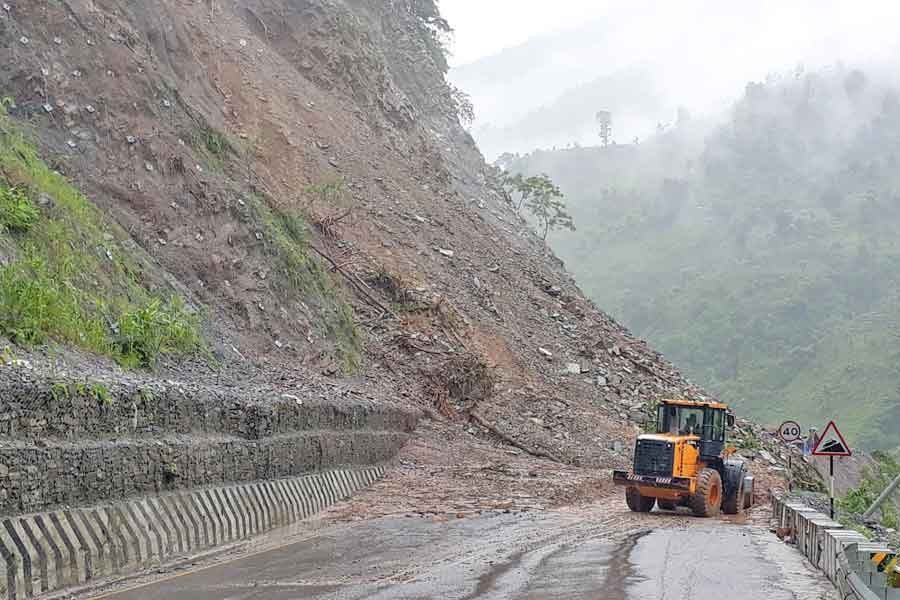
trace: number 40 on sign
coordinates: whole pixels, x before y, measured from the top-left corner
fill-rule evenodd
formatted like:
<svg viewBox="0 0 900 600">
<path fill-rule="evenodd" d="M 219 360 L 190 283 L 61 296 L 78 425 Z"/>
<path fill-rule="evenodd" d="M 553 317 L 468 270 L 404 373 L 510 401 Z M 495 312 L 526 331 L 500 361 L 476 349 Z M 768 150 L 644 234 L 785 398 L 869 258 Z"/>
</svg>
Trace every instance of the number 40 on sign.
<svg viewBox="0 0 900 600">
<path fill-rule="evenodd" d="M 789 444 L 800 440 L 802 433 L 801 425 L 794 421 L 786 421 L 779 427 L 779 435 L 784 442 Z"/>
</svg>

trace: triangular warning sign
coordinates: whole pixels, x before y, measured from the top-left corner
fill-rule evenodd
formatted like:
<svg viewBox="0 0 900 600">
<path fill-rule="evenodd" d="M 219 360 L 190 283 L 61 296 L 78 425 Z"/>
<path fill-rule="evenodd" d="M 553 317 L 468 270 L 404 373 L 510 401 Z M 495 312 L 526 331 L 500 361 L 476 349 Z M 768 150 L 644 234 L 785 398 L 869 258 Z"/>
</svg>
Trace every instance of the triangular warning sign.
<svg viewBox="0 0 900 600">
<path fill-rule="evenodd" d="M 822 456 L 852 456 L 851 450 L 833 420 L 827 426 L 812 453 L 813 455 Z"/>
</svg>

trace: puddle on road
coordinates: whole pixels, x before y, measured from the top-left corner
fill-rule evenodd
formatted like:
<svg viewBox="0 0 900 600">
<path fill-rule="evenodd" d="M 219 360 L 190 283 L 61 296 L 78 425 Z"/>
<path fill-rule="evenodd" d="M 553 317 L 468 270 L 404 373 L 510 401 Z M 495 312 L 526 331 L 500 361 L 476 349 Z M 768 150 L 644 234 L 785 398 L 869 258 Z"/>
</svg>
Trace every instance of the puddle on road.
<svg viewBox="0 0 900 600">
<path fill-rule="evenodd" d="M 498 581 L 520 563 L 525 553 L 523 550 L 514 554 L 506 561 L 494 566 L 480 577 L 475 591 L 462 600 L 472 600 L 482 597 L 498 584 Z"/>
<path fill-rule="evenodd" d="M 603 591 L 605 600 L 627 600 L 629 587 L 641 580 L 641 576 L 636 573 L 635 565 L 631 560 L 632 553 L 642 538 L 652 534 L 652 530 L 645 530 L 628 536 L 611 554 L 607 567 L 607 573 Z"/>
</svg>

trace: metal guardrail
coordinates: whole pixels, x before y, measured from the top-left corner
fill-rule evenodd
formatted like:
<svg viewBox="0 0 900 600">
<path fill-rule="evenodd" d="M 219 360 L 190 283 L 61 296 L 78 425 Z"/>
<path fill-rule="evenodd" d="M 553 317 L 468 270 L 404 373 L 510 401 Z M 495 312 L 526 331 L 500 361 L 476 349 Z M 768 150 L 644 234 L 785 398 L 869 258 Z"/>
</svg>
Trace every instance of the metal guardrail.
<svg viewBox="0 0 900 600">
<path fill-rule="evenodd" d="M 900 589 L 891 587 L 887 570 L 899 568 L 894 565 L 895 551 L 881 543 L 871 542 L 859 532 L 847 529 L 827 516 L 799 502 L 794 502 L 772 494 L 773 515 L 784 535 L 789 535 L 812 564 L 823 571 L 839 590 L 841 598 L 860 600 L 900 600 Z"/>
</svg>

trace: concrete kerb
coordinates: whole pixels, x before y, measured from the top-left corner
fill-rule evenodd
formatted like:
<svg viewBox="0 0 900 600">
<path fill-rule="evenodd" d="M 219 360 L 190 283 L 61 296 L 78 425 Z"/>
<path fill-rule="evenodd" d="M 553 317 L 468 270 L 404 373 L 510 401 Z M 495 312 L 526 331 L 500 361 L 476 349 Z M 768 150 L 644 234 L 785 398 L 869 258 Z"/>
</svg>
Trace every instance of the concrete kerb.
<svg viewBox="0 0 900 600">
<path fill-rule="evenodd" d="M 103 577 L 133 573 L 174 559 L 186 554 L 209 550 L 295 523 L 371 484 L 384 474 L 383 466 L 359 469 L 339 470 L 292 478 L 174 492 L 152 497 L 124 500 L 105 505 L 5 518 L 0 523 L 0 600 L 19 600 L 90 583 Z"/>
</svg>

